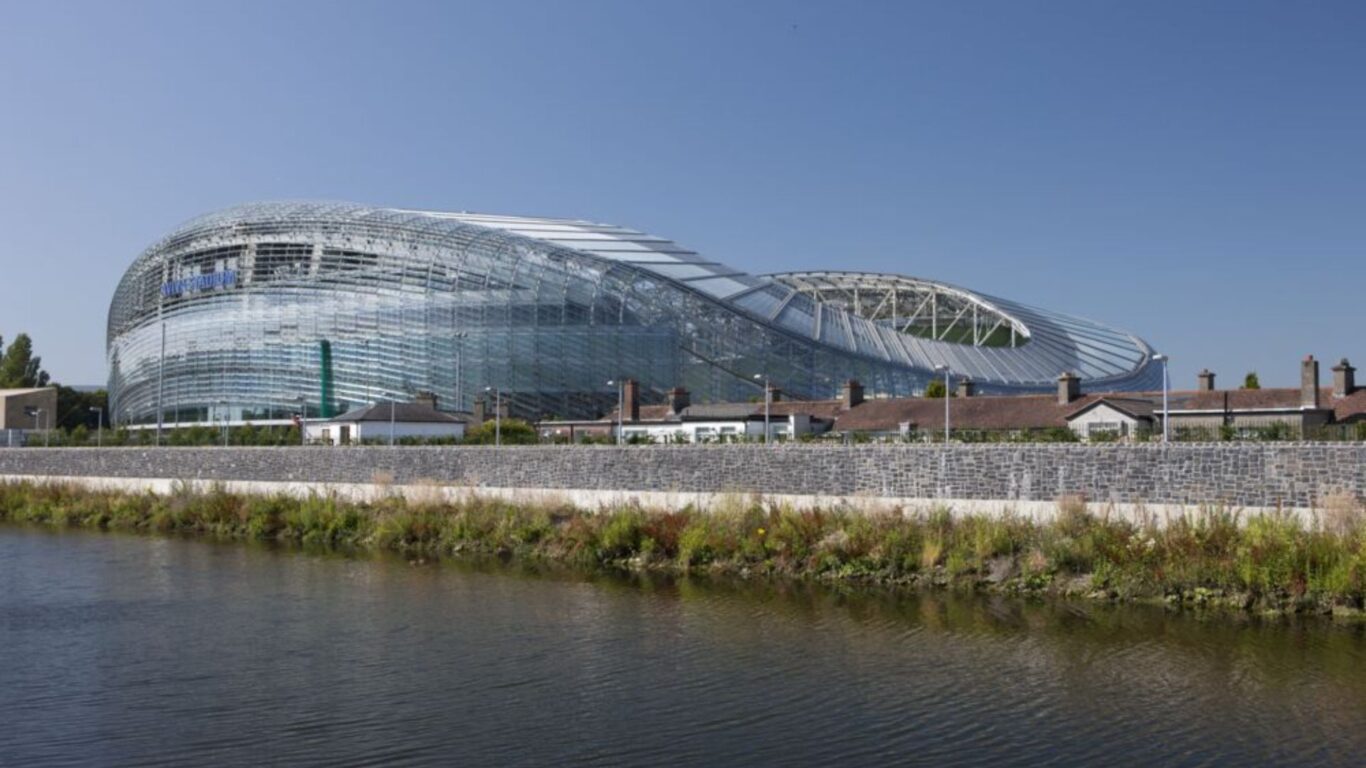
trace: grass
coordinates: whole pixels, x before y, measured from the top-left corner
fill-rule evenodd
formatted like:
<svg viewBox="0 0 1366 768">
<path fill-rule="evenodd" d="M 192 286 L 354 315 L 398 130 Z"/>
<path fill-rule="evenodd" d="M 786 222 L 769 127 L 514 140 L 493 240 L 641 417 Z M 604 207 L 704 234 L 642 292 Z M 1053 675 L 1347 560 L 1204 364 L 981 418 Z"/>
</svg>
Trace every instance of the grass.
<svg viewBox="0 0 1366 768">
<path fill-rule="evenodd" d="M 1179 605 L 1217 605 L 1249 611 L 1357 614 L 1366 602 L 1366 513 L 1355 497 L 1330 497 L 1317 523 L 1305 526 L 1293 515 L 1241 516 L 1221 507 L 1147 526 L 1092 514 L 1079 499 L 1060 499 L 1055 519 L 1043 524 L 1015 516 L 954 516 L 944 509 L 908 514 L 898 509 L 874 513 L 835 508 L 800 510 L 745 497 L 728 498 L 706 513 L 691 509 L 667 512 L 625 506 L 589 512 L 564 504 L 519 504 L 493 499 L 407 501 L 397 496 L 370 503 L 351 503 L 332 497 L 255 496 L 180 488 L 165 495 L 97 491 L 59 484 L 0 483 L 0 520 L 60 527 L 207 535 L 215 537 L 394 551 L 420 558 L 481 554 L 565 563 L 580 567 L 696 571 L 793 579 L 964 588 L 1029 595 L 1064 594 L 1111 600 L 1160 600 Z"/>
</svg>

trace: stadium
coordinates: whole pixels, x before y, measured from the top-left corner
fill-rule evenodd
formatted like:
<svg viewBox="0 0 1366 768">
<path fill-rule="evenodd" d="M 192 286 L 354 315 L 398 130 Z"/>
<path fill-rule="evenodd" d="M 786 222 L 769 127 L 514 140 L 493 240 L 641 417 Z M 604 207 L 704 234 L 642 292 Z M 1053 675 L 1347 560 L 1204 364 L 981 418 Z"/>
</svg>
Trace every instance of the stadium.
<svg viewBox="0 0 1366 768">
<path fill-rule="evenodd" d="M 361 405 L 434 393 L 443 411 L 469 411 L 476 397 L 496 391 L 510 414 L 526 418 L 594 418 L 616 405 L 615 379 L 636 378 L 644 401 L 661 401 L 671 387 L 687 387 L 695 401 L 746 401 L 761 395 L 763 379 L 797 399 L 831 398 L 847 378 L 860 379 L 871 396 L 919 395 L 942 370 L 974 381 L 979 392 L 1003 394 L 1052 391 L 1061 372 L 1072 371 L 1093 391 L 1155 389 L 1162 379 L 1150 346 L 1134 335 L 1096 323 L 922 278 L 842 271 L 753 275 L 702 256 L 666 239 L 611 225 L 574 220 L 394 209 L 343 203 L 286 202 L 242 205 L 196 218 L 155 243 L 133 261 L 115 291 L 108 315 L 107 348 L 111 415 L 116 423 L 132 425 L 286 421 L 295 415 L 330 416 Z"/>
</svg>

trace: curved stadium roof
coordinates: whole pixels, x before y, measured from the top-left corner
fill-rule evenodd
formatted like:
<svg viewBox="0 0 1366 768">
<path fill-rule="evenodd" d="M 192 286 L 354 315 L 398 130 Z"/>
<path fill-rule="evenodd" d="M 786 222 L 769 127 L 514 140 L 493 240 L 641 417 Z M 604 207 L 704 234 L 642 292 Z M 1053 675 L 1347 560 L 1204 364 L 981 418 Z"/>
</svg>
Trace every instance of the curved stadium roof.
<svg viewBox="0 0 1366 768">
<path fill-rule="evenodd" d="M 327 340 L 335 356 L 338 407 L 406 397 L 419 388 L 437 392 L 447 408 L 468 409 L 475 393 L 498 386 L 521 415 L 593 416 L 615 403 L 602 381 L 626 376 L 640 378 L 647 394 L 687 385 L 698 401 L 752 397 L 755 374 L 767 376 L 795 398 L 829 398 L 845 378 L 860 378 L 874 394 L 920 393 L 940 365 L 976 381 L 983 393 L 1051 390 L 1062 371 L 1076 372 L 1089 390 L 1151 389 L 1161 377 L 1149 346 L 1136 336 L 1088 321 L 922 278 L 841 271 L 752 275 L 657 236 L 619 226 L 577 220 L 399 209 L 330 202 L 281 202 L 236 206 L 191 220 L 154 244 L 132 263 L 116 290 L 109 316 L 110 389 L 123 420 L 208 419 L 223 411 L 243 420 L 276 418 L 319 396 L 318 344 Z"/>
<path fill-rule="evenodd" d="M 704 257 L 669 240 L 619 226 L 575 220 L 442 212 L 408 211 L 414 213 L 513 233 L 522 237 L 629 264 L 701 292 L 759 320 L 840 350 L 896 364 L 931 370 L 940 365 L 982 384 L 1013 388 L 1050 388 L 1065 370 L 1079 375 L 1091 389 L 1151 389 L 1151 347 L 1139 337 L 1095 322 L 975 292 L 945 283 L 892 274 L 839 271 L 782 273 L 757 276 Z M 897 317 L 892 313 L 899 307 L 915 307 Z M 876 302 L 880 313 L 866 311 Z"/>
</svg>

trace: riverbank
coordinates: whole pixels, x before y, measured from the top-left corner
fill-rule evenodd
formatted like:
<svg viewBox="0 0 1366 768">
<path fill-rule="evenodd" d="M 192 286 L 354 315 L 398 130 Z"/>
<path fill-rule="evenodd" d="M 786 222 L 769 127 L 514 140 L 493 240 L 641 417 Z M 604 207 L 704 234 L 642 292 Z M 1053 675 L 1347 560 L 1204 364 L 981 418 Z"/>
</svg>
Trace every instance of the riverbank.
<svg viewBox="0 0 1366 768">
<path fill-rule="evenodd" d="M 953 515 L 948 509 L 907 513 L 895 508 L 879 514 L 838 509 L 797 510 L 738 495 L 710 510 L 652 511 L 628 504 L 589 512 L 564 504 L 517 504 L 495 499 L 424 503 L 397 496 L 363 504 L 329 497 L 256 496 L 184 489 L 165 495 L 97 491 L 59 484 L 0 483 L 0 520 L 52 526 L 157 533 L 177 533 L 399 552 L 415 560 L 476 555 L 559 563 L 588 568 L 687 572 L 992 592 L 1029 596 L 1067 596 L 1109 601 L 1160 601 L 1177 606 L 1214 607 L 1252 613 L 1293 613 L 1361 617 L 1366 599 L 1366 510 L 1350 497 L 1333 498 L 1311 525 L 1292 515 L 1263 514 L 1245 517 L 1230 509 L 1208 508 L 1199 515 L 1142 525 L 1090 513 L 1079 499 L 1060 499 L 1055 518 L 1043 523 L 1015 516 Z"/>
</svg>

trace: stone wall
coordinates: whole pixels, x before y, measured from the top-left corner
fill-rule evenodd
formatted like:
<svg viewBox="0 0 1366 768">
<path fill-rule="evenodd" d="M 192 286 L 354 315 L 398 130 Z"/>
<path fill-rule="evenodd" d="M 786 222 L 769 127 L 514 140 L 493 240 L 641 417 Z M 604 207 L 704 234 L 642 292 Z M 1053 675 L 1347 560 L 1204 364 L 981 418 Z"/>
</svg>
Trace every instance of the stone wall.
<svg viewBox="0 0 1366 768">
<path fill-rule="evenodd" d="M 0 451 L 0 476 L 129 478 L 272 483 L 438 485 L 502 489 L 548 489 L 682 493 L 756 493 L 791 496 L 1051 502 L 1064 495 L 1081 495 L 1093 503 L 1194 505 L 1220 503 L 1243 508 L 1316 507 L 1330 493 L 1366 497 L 1366 443 L 1209 443 L 1162 445 L 1001 444 L 927 445 L 730 445 L 702 446 L 390 447 L 13 449 Z"/>
</svg>

